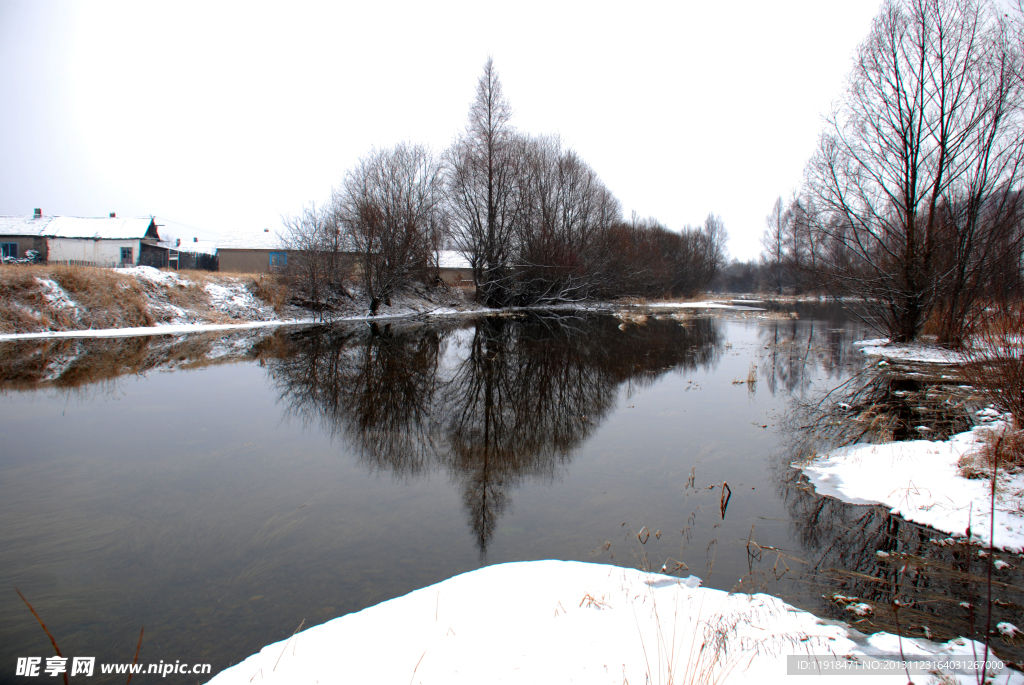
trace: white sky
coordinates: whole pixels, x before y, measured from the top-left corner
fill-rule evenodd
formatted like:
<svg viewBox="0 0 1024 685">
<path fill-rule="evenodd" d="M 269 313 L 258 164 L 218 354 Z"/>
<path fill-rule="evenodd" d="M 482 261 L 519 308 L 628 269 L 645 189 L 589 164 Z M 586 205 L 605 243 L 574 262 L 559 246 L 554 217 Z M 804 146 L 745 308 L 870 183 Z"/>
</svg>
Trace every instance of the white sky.
<svg viewBox="0 0 1024 685">
<path fill-rule="evenodd" d="M 865 37 L 880 0 L 622 3 L 577 2 L 457 3 L 57 3 L 0 1 L 0 215 L 29 215 L 36 206 L 49 215 L 155 215 L 201 229 L 199 236 L 230 230 L 278 230 L 281 215 L 298 211 L 305 202 L 324 199 L 355 161 L 371 149 L 410 139 L 443 150 L 463 126 L 487 54 L 492 54 L 518 128 L 533 134 L 557 133 L 592 165 L 629 213 L 656 217 L 671 228 L 700 223 L 711 210 L 722 215 L 731 236 L 730 252 L 741 259 L 757 256 L 764 219 L 776 197 L 795 190 L 821 129 L 821 117 L 841 93 L 856 45 Z"/>
</svg>

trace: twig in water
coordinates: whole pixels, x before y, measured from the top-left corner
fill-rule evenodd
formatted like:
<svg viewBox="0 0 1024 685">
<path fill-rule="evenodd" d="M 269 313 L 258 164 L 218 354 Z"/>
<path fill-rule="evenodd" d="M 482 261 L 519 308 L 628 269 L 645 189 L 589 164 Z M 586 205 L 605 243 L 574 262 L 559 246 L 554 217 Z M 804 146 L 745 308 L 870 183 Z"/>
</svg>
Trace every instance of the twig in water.
<svg viewBox="0 0 1024 685">
<path fill-rule="evenodd" d="M 731 498 L 731 490 L 728 485 L 727 482 L 723 481 L 721 494 L 720 505 L 721 517 L 723 521 L 729 501 Z"/>
<path fill-rule="evenodd" d="M 21 592 L 15 587 L 16 592 L 29 609 L 51 641 L 52 644 L 58 657 L 63 657 L 56 642 L 53 636 L 47 628 L 39 615 Z M 66 670 L 63 674 L 65 685 L 68 683 L 68 676 Z"/>
<path fill-rule="evenodd" d="M 143 637 L 144 629 L 144 625 L 140 630 L 140 635 L 133 661 L 132 663 L 133 667 L 137 664 L 142 641 Z M 126 685 L 129 685 L 135 670 L 130 670 Z"/>
</svg>

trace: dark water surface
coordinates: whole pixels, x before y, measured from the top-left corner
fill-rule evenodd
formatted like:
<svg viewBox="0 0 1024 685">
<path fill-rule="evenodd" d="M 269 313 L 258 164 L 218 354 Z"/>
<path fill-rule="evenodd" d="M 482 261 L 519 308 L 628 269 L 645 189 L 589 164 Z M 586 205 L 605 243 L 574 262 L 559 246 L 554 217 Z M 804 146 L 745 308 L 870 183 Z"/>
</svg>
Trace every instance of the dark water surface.
<svg viewBox="0 0 1024 685">
<path fill-rule="evenodd" d="M 890 516 L 878 507 L 854 507 L 813 495 L 789 464 L 798 452 L 793 405 L 852 378 L 863 362 L 849 343 L 868 334 L 840 311 L 801 309 L 800 319 L 684 316 L 625 321 L 611 316 L 519 315 L 427 324 L 291 329 L 272 333 L 0 344 L 0 656 L 0 680 L 12 680 L 17 656 L 51 656 L 50 642 L 12 588 L 16 585 L 40 613 L 65 655 L 96 656 L 98 662 L 131 661 L 141 625 L 146 627 L 139 662 L 211 662 L 214 673 L 295 631 L 485 565 L 532 559 L 582 560 L 697 574 L 709 587 L 772 592 L 817 614 L 852 620 L 829 596 L 839 591 L 883 603 L 910 594 L 921 599 L 901 622 L 928 626 L 937 638 L 967 633 L 959 601 L 976 600 L 969 552 L 928 542 L 937 535 Z M 907 556 L 918 589 L 894 585 L 894 563 L 876 557 L 878 548 Z M 1009 613 L 1019 612 L 1015 578 L 1001 577 Z M 879 615 L 860 628 L 886 628 L 888 619 Z M 732 493 L 723 513 L 723 481 Z"/>
</svg>

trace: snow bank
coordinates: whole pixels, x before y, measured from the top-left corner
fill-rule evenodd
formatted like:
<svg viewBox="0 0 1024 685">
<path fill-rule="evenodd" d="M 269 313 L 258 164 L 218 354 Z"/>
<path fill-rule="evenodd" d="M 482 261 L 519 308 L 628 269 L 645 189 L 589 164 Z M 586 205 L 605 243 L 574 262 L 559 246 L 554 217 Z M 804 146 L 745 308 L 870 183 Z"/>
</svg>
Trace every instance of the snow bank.
<svg viewBox="0 0 1024 685">
<path fill-rule="evenodd" d="M 957 536 L 965 536 L 969 525 L 975 541 L 988 545 L 990 525 L 990 481 L 986 479 L 968 479 L 959 474 L 958 463 L 963 455 L 979 448 L 982 438 L 980 431 L 1001 425 L 996 423 L 955 435 L 945 441 L 916 440 L 883 444 L 860 444 L 836 450 L 816 458 L 809 464 L 795 464 L 812 482 L 818 493 L 853 504 L 882 504 L 905 519 Z M 1001 475 L 997 491 L 994 537 L 996 547 L 1017 552 L 1024 551 L 1024 516 L 1017 504 L 1024 493 L 1024 474 Z"/>
<path fill-rule="evenodd" d="M 346 683 L 599 683 L 603 684 L 689 682 L 768 683 L 787 682 L 787 655 L 824 654 L 867 656 L 900 651 L 896 637 L 884 633 L 866 637 L 835 622 L 822 621 L 771 596 L 732 594 L 698 587 L 698 578 L 680 579 L 618 567 L 577 562 L 537 561 L 489 566 L 333 620 L 269 646 L 212 678 L 215 685 Z M 905 638 L 902 642 L 904 654 L 924 656 L 968 655 L 980 645 L 963 640 L 940 644 Z M 901 672 L 871 680 L 878 683 L 906 683 L 907 676 Z M 1009 683 L 1024 683 L 1020 674 L 1006 672 Z M 927 683 L 931 676 L 913 676 L 917 683 Z M 842 676 L 834 676 L 837 683 L 853 682 Z"/>
<path fill-rule="evenodd" d="M 868 356 L 882 357 L 895 360 L 939 364 L 957 364 L 960 360 L 957 354 L 941 348 L 920 344 L 890 344 L 887 338 L 857 341 L 852 345 L 861 347 L 861 351 Z"/>
<path fill-rule="evenodd" d="M 175 286 L 186 286 L 191 284 L 190 280 L 179 277 L 176 273 L 169 271 L 162 271 L 156 268 L 147 266 L 136 266 L 115 269 L 116 273 L 133 276 L 138 280 L 144 280 L 164 287 Z"/>
</svg>

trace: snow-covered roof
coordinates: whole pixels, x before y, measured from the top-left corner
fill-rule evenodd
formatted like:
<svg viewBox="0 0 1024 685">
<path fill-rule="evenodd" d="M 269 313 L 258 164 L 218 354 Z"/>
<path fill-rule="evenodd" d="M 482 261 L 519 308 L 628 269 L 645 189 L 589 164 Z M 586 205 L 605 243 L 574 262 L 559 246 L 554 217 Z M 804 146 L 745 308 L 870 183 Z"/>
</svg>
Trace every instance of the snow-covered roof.
<svg viewBox="0 0 1024 685">
<path fill-rule="evenodd" d="M 280 250 L 285 249 L 281 238 L 273 231 L 238 231 L 224 234 L 217 244 L 218 249 L 255 249 Z"/>
<path fill-rule="evenodd" d="M 153 221 L 150 217 L 140 218 L 123 218 L 113 217 L 105 218 L 53 217 L 46 229 L 46 235 L 58 238 L 126 239 L 138 239 L 145 238 Z"/>
<path fill-rule="evenodd" d="M 452 250 L 443 250 L 438 253 L 438 264 L 439 268 L 452 269 L 470 269 L 471 265 L 464 255 L 460 252 Z"/>
<path fill-rule="evenodd" d="M 208 240 L 188 240 L 182 239 L 180 245 L 177 245 L 177 240 L 163 241 L 161 246 L 174 250 L 198 254 L 202 254 L 215 255 L 219 245 L 218 241 Z"/>
<path fill-rule="evenodd" d="M 46 235 L 45 230 L 53 217 L 46 217 L 36 218 L 20 216 L 0 216 L 0 235 L 20 235 L 39 236 Z"/>
</svg>

